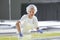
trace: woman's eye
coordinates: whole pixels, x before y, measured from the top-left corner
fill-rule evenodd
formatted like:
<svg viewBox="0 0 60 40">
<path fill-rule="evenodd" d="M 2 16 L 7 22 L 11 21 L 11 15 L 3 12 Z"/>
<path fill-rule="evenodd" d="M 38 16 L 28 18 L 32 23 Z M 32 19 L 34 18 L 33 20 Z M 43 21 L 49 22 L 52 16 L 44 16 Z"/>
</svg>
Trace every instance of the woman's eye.
<svg viewBox="0 0 60 40">
<path fill-rule="evenodd" d="M 32 13 L 34 13 L 33 11 Z"/>
</svg>

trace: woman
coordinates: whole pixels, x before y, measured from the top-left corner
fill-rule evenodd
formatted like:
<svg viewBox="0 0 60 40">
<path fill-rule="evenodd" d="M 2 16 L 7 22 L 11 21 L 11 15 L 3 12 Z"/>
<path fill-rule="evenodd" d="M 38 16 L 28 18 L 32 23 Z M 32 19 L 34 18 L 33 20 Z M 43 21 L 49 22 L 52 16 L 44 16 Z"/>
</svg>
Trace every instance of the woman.
<svg viewBox="0 0 60 40">
<path fill-rule="evenodd" d="M 26 30 L 27 31 L 27 29 L 29 30 L 29 27 L 30 29 L 36 28 L 38 30 L 38 32 L 41 32 L 42 33 L 40 30 L 38 30 L 39 28 L 38 28 L 38 20 L 37 17 L 35 15 L 37 11 L 37 7 L 35 5 L 31 4 L 30 5 L 26 7 L 26 12 L 28 13 L 25 15 L 22 16 L 22 18 L 19 21 L 17 21 L 17 23 L 16 23 L 16 27 L 18 31 L 20 36 L 23 36 L 21 32 L 21 28 L 23 26 L 23 29 L 24 31 Z M 24 29 L 25 29 L 25 30 Z"/>
</svg>

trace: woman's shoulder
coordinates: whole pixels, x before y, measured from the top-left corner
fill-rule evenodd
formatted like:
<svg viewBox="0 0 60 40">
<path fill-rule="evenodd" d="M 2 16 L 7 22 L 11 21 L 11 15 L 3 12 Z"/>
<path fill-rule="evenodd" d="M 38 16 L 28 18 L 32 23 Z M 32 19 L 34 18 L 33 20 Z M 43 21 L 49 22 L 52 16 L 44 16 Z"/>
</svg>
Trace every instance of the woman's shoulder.
<svg viewBox="0 0 60 40">
<path fill-rule="evenodd" d="M 26 17 L 28 15 L 26 14 L 25 14 L 21 17 Z"/>
<path fill-rule="evenodd" d="M 32 17 L 36 18 L 38 17 L 34 16 Z"/>
</svg>

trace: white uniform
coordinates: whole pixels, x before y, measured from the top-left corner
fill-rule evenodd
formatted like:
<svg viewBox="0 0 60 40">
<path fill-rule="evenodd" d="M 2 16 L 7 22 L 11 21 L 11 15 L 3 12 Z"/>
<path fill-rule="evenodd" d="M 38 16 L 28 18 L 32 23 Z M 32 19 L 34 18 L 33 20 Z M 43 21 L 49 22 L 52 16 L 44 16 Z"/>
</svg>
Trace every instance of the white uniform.
<svg viewBox="0 0 60 40">
<path fill-rule="evenodd" d="M 23 15 L 21 19 L 19 20 L 21 23 L 21 27 L 23 27 L 23 32 L 28 32 L 29 30 L 35 28 L 33 27 L 38 27 L 38 21 L 36 16 L 32 16 L 34 17 L 32 19 L 28 18 L 28 15 Z"/>
</svg>

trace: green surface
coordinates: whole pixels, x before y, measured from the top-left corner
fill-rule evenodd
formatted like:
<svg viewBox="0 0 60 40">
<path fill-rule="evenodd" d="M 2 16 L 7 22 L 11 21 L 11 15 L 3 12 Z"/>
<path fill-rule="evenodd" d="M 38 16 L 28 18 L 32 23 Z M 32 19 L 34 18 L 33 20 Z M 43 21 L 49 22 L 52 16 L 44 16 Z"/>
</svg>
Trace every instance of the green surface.
<svg viewBox="0 0 60 40">
<path fill-rule="evenodd" d="M 18 38 L 14 36 L 13 37 L 11 36 L 0 36 L 0 40 L 17 40 Z"/>
<path fill-rule="evenodd" d="M 60 36 L 60 33 L 41 33 L 43 34 L 39 33 L 32 33 L 32 38 L 43 38 L 54 37 Z"/>
<path fill-rule="evenodd" d="M 22 40 L 31 40 L 31 38 L 44 38 L 51 37 L 60 36 L 60 33 L 42 33 L 44 34 L 38 33 L 33 33 L 29 35 L 24 35 L 24 37 L 20 38 L 19 36 L 19 38 L 16 36 L 0 36 L 0 40 L 19 40 L 17 39 Z"/>
</svg>

